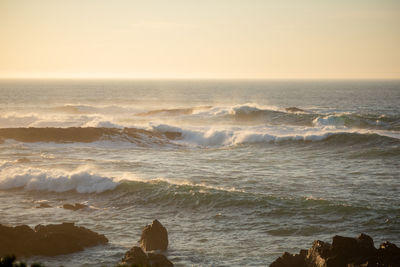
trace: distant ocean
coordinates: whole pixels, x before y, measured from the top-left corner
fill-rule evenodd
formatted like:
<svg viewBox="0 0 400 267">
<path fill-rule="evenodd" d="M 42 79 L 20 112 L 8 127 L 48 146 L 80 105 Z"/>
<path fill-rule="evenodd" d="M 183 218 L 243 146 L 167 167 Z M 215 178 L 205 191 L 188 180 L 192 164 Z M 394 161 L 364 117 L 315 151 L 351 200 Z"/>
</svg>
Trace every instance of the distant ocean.
<svg viewBox="0 0 400 267">
<path fill-rule="evenodd" d="M 266 266 L 285 251 L 296 253 L 302 248 L 309 248 L 315 239 L 330 241 L 333 235 L 356 236 L 362 232 L 374 237 L 376 246 L 387 239 L 400 246 L 400 81 L 290 81 L 102 80 L 1 80 L 0 88 L 0 223 L 9 225 L 26 224 L 30 225 L 71 222 L 106 235 L 110 245 L 88 249 L 79 253 L 52 258 L 42 257 L 32 259 L 50 266 L 86 266 L 115 265 L 140 237 L 142 227 L 156 218 L 168 229 L 170 244 L 167 256 L 177 266 Z M 64 203 L 86 203 L 90 208 L 74 212 L 60 208 Z M 44 202 L 53 208 L 34 208 Z"/>
</svg>

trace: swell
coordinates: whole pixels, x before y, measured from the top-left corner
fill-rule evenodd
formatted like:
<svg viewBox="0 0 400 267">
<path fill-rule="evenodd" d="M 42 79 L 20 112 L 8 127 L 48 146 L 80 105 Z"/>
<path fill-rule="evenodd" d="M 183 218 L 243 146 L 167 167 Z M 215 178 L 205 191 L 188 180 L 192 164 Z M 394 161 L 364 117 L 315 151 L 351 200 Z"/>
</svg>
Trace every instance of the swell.
<svg viewBox="0 0 400 267">
<path fill-rule="evenodd" d="M 288 107 L 283 110 L 275 109 L 264 109 L 256 106 L 242 105 L 231 108 L 228 116 L 238 120 L 246 121 L 251 120 L 255 120 L 262 121 L 269 124 L 276 125 L 288 125 L 311 126 L 344 126 L 350 128 L 373 129 L 391 130 L 398 131 L 400 130 L 400 117 L 392 115 L 378 114 L 343 113 L 320 114 L 308 111 L 295 107 Z"/>
<path fill-rule="evenodd" d="M 44 142 L 67 143 L 80 142 L 87 143 L 106 140 L 117 141 L 124 141 L 133 143 L 142 144 L 146 141 L 147 143 L 160 144 L 165 144 L 169 141 L 165 138 L 165 134 L 155 132 L 136 128 L 126 128 L 122 129 L 114 128 L 80 127 L 58 128 L 33 128 L 0 128 L 0 140 L 11 139 L 21 142 Z"/>
<path fill-rule="evenodd" d="M 135 115 L 140 116 L 147 116 L 160 115 L 171 116 L 186 115 L 190 115 L 197 111 L 206 110 L 212 108 L 212 106 L 198 106 L 200 107 L 180 108 L 162 109 L 152 110 L 145 112 L 135 114 Z"/>
<path fill-rule="evenodd" d="M 196 209 L 246 209 L 250 208 L 262 214 L 267 212 L 269 216 L 281 216 L 290 211 L 286 208 L 304 210 L 319 210 L 324 213 L 338 212 L 344 215 L 352 214 L 364 210 L 370 209 L 369 207 L 353 206 L 348 203 L 340 203 L 322 199 L 306 197 L 282 197 L 264 194 L 241 191 L 233 188 L 224 188 L 209 186 L 201 184 L 192 184 L 188 182 L 176 183 L 172 181 L 160 179 L 148 180 L 126 180 L 118 181 L 113 177 L 97 174 L 88 169 L 76 170 L 71 172 L 56 170 L 29 169 L 12 168 L 1 171 L 0 190 L 21 190 L 37 192 L 42 191 L 59 194 L 79 193 L 84 194 L 95 194 L 121 207 L 127 205 L 167 207 L 195 210 Z"/>
<path fill-rule="evenodd" d="M 98 107 L 87 105 L 66 105 L 53 108 L 40 113 L 22 113 L 10 112 L 0 115 L 0 126 L 8 128 L 13 127 L 94 127 L 121 128 L 136 125 L 132 122 L 140 121 L 144 123 L 155 120 L 161 122 L 169 119 L 183 121 L 187 124 L 202 125 L 258 125 L 289 126 L 320 127 L 345 127 L 351 129 L 362 129 L 381 130 L 400 131 L 400 116 L 392 114 L 370 113 L 361 113 L 357 112 L 349 113 L 320 113 L 296 107 L 281 108 L 260 106 L 255 104 L 245 104 L 234 106 L 198 106 L 183 108 L 157 109 L 136 113 L 134 108 L 113 106 Z"/>
<path fill-rule="evenodd" d="M 344 145 L 359 144 L 367 144 L 376 146 L 383 145 L 393 145 L 398 146 L 400 142 L 398 135 L 391 135 L 385 132 L 381 133 L 348 131 L 327 130 L 303 129 L 292 128 L 281 132 L 275 128 L 237 128 L 225 130 L 211 129 L 186 129 L 165 125 L 157 125 L 148 130 L 136 128 L 107 128 L 85 127 L 55 128 L 0 128 L 0 143 L 5 140 L 12 139 L 21 142 L 31 143 L 36 142 L 73 143 L 88 143 L 100 141 L 127 142 L 142 146 L 147 146 L 156 145 L 160 146 L 169 145 L 184 145 L 206 147 L 214 147 L 255 144 L 264 143 L 264 144 L 285 143 L 305 143 L 316 142 L 324 144 Z"/>
<path fill-rule="evenodd" d="M 350 128 L 373 129 L 391 130 L 400 131 L 400 117 L 398 116 L 384 114 L 352 113 L 334 113 L 322 114 L 295 107 L 277 108 L 279 107 L 265 107 L 254 104 L 245 104 L 228 107 L 211 106 L 152 110 L 134 115 L 139 116 L 191 116 L 195 119 L 222 120 L 231 121 L 239 123 L 263 123 L 271 125 L 317 126 L 344 126 Z"/>
</svg>

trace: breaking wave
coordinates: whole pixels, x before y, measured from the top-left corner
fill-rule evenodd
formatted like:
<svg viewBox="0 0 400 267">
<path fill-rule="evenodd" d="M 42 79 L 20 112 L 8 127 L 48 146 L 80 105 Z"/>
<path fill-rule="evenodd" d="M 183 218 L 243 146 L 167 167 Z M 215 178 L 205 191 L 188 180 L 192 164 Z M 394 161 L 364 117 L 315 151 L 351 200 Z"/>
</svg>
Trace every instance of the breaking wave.
<svg viewBox="0 0 400 267">
<path fill-rule="evenodd" d="M 98 127 L 115 128 L 134 127 L 138 125 L 145 125 L 151 122 L 165 123 L 166 121 L 173 124 L 183 122 L 188 125 L 249 125 L 293 126 L 314 127 L 323 127 L 327 126 L 344 127 L 355 129 L 385 130 L 400 131 L 400 117 L 392 114 L 364 114 L 355 112 L 351 113 L 325 112 L 296 107 L 285 107 L 263 106 L 252 103 L 228 106 L 200 106 L 171 108 L 148 110 L 139 109 L 132 106 L 111 106 L 75 105 L 69 104 L 41 109 L 24 113 L 8 112 L 0 115 L 0 127 L 8 128 L 15 127 Z"/>
<path fill-rule="evenodd" d="M 68 172 L 57 170 L 51 170 L 53 171 L 31 168 L 27 169 L 15 168 L 5 168 L 0 173 L 0 189 L 3 190 L 20 188 L 31 191 L 33 190 L 38 191 L 60 192 L 75 191 L 79 193 L 100 193 L 108 190 L 112 190 L 116 188 L 118 184 L 113 178 L 108 177 L 95 174 L 89 170 L 81 169 L 72 172 Z"/>
<path fill-rule="evenodd" d="M 302 127 L 286 127 L 282 128 L 272 127 L 253 127 L 211 128 L 183 128 L 163 124 L 159 125 L 154 125 L 147 129 L 133 128 L 102 128 L 90 127 L 50 128 L 0 128 L 0 142 L 9 139 L 27 143 L 38 142 L 71 143 L 88 143 L 100 141 L 125 142 L 132 143 L 139 146 L 149 146 L 180 145 L 207 147 L 215 147 L 241 145 L 261 143 L 269 144 L 274 143 L 301 142 L 320 142 L 338 144 L 353 144 L 364 143 L 381 145 L 382 144 L 398 144 L 400 141 L 400 134 L 393 132 L 375 131 L 377 132 L 346 130 L 348 129 L 324 128 L 317 129 L 310 127 L 306 128 Z"/>
<path fill-rule="evenodd" d="M 362 143 L 380 144 L 385 143 L 399 143 L 400 136 L 395 134 L 393 135 L 382 133 L 349 131 L 332 129 L 322 129 L 316 130 L 313 128 L 283 128 L 278 131 L 275 127 L 237 128 L 228 130 L 224 129 L 205 129 L 201 130 L 193 129 L 184 129 L 167 125 L 158 125 L 152 127 L 154 131 L 163 133 L 176 140 L 185 144 L 201 146 L 226 146 L 246 144 L 265 143 L 303 142 L 318 142 L 322 141 L 337 144 Z"/>
<path fill-rule="evenodd" d="M 345 126 L 350 128 L 381 129 L 393 130 L 397 131 L 400 130 L 400 118 L 393 116 L 378 115 L 374 115 L 344 114 L 333 114 L 335 115 L 320 116 L 316 117 L 313 121 L 314 126 Z"/>
<path fill-rule="evenodd" d="M 25 170 L 19 168 L 3 169 L 0 173 L 0 190 L 11 190 L 40 191 L 59 193 L 65 193 L 72 192 L 84 194 L 109 194 L 102 197 L 109 197 L 120 205 L 156 205 L 160 207 L 200 208 L 236 208 L 259 207 L 276 215 L 276 209 L 285 206 L 295 206 L 309 210 L 310 206 L 325 212 L 328 209 L 348 214 L 349 209 L 359 212 L 360 207 L 351 207 L 342 203 L 333 203 L 327 200 L 306 197 L 302 198 L 281 197 L 244 191 L 233 188 L 225 188 L 192 183 L 183 181 L 174 181 L 169 179 L 135 180 L 123 180 L 94 173 L 85 167 L 71 172 L 56 170 L 46 170 L 33 168 Z"/>
</svg>

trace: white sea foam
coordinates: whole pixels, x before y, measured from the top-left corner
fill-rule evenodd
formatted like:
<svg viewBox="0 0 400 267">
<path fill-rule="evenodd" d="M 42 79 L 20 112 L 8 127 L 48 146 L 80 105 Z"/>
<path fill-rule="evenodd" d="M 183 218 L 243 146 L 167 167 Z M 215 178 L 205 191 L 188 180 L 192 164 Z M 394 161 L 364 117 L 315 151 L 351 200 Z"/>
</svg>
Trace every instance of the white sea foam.
<svg viewBox="0 0 400 267">
<path fill-rule="evenodd" d="M 89 121 L 82 125 L 80 126 L 83 127 L 88 127 L 113 128 L 124 128 L 124 126 L 118 124 L 113 122 L 112 119 L 107 120 L 102 118 L 103 117 L 95 117 L 94 119 Z"/>
<path fill-rule="evenodd" d="M 155 131 L 164 132 L 175 132 L 181 134 L 181 138 L 177 139 L 176 142 L 203 147 L 227 146 L 243 144 L 262 143 L 268 143 L 290 141 L 319 141 L 324 140 L 333 135 L 346 134 L 377 134 L 382 136 L 386 136 L 394 138 L 398 138 L 398 136 L 390 132 L 383 131 L 357 130 L 341 127 L 328 126 L 324 127 L 279 126 L 265 126 L 243 127 L 197 127 L 183 128 L 167 125 L 153 125 L 152 128 Z"/>
<path fill-rule="evenodd" d="M 0 189 L 4 190 L 16 188 L 23 188 L 26 190 L 33 190 L 57 192 L 75 191 L 79 193 L 100 193 L 109 190 L 113 190 L 119 184 L 111 177 L 103 176 L 92 172 L 86 168 L 81 168 L 71 172 L 56 170 L 47 170 L 32 168 L 27 169 L 17 168 L 5 168 L 0 173 Z"/>
<path fill-rule="evenodd" d="M 318 117 L 313 120 L 313 124 L 316 126 L 330 126 L 328 125 L 337 126 L 344 126 L 345 124 L 345 118 L 339 115 L 328 115 L 330 116 Z"/>
</svg>

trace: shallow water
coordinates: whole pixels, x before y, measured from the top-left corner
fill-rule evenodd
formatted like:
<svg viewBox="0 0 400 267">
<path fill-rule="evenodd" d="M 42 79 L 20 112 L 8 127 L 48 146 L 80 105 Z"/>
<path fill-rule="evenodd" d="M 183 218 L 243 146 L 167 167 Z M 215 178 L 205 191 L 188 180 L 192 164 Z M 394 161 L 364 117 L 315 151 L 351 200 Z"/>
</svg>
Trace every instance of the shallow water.
<svg viewBox="0 0 400 267">
<path fill-rule="evenodd" d="M 314 239 L 329 240 L 335 234 L 355 236 L 362 232 L 372 235 L 376 245 L 385 240 L 400 244 L 400 82 L 396 81 L 86 81 L 9 81 L 0 81 L 0 223 L 9 225 L 24 224 L 34 225 L 70 221 L 106 235 L 110 241 L 109 245 L 86 250 L 80 253 L 50 258 L 36 258 L 49 266 L 114 265 L 121 259 L 125 251 L 136 243 L 144 226 L 157 217 L 169 230 L 170 246 L 166 256 L 178 266 L 266 266 L 285 251 L 294 252 L 310 246 Z M 62 209 L 64 203 L 86 202 L 91 208 L 74 212 Z M 44 200 L 54 207 L 47 209 L 34 208 Z"/>
</svg>

